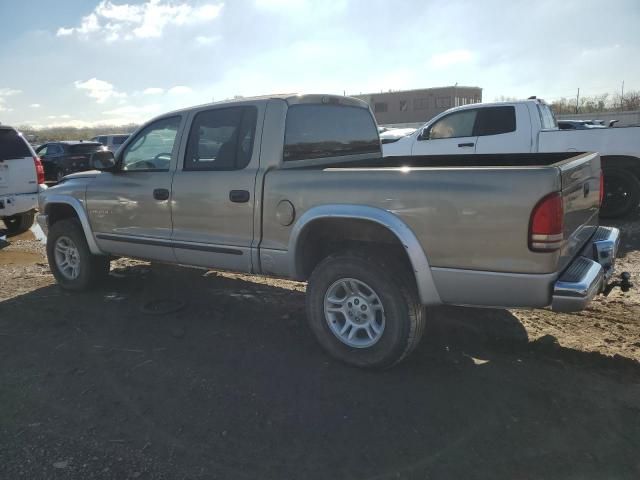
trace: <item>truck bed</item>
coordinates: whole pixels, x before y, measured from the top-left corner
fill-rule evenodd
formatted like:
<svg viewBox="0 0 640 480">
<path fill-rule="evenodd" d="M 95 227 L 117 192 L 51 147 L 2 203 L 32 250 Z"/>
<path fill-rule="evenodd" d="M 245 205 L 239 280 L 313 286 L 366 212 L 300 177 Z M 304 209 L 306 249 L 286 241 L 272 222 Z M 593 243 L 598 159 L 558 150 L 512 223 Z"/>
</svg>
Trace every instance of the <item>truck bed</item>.
<svg viewBox="0 0 640 480">
<path fill-rule="evenodd" d="M 388 168 L 411 167 L 415 168 L 424 167 L 512 167 L 559 166 L 584 156 L 585 152 L 556 152 L 552 153 L 527 153 L 450 155 L 397 156 L 389 157 L 374 157 L 362 160 L 347 161 L 319 162 L 315 166 L 293 167 L 294 168 Z"/>
<path fill-rule="evenodd" d="M 597 225 L 600 167 L 598 153 L 560 153 L 422 156 L 373 158 L 351 161 L 330 160 L 303 166 L 290 166 L 268 173 L 265 180 L 265 216 L 269 219 L 283 198 L 291 200 L 300 216 L 312 206 L 330 203 L 373 206 L 390 211 L 400 217 L 418 237 L 433 267 L 527 274 L 545 274 L 562 271 L 575 256 L 593 233 Z M 564 240 L 562 250 L 550 253 L 537 253 L 528 249 L 528 231 L 531 212 L 539 201 L 551 192 L 562 192 L 564 208 Z M 262 247 L 275 250 L 286 250 L 288 231 L 265 220 Z"/>
</svg>

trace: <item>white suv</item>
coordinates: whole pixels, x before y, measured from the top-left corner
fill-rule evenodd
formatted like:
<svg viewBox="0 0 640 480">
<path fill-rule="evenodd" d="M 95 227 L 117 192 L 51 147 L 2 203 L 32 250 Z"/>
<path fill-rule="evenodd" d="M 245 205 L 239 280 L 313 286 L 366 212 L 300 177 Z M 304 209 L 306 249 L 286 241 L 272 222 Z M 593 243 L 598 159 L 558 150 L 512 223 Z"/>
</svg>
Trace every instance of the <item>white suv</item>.
<svg viewBox="0 0 640 480">
<path fill-rule="evenodd" d="M 0 125 L 0 220 L 3 220 L 9 234 L 16 234 L 28 230 L 33 223 L 39 192 L 47 188 L 44 184 L 44 172 L 42 164 L 32 148 L 19 132 L 11 127 Z"/>
</svg>

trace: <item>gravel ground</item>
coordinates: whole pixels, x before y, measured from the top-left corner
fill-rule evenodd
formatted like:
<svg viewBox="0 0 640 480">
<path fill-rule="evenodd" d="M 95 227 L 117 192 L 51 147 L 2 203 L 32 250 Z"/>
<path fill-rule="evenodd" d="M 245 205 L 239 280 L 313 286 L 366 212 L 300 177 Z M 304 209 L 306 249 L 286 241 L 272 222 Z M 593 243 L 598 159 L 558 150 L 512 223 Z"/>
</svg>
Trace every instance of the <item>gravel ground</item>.
<svg viewBox="0 0 640 480">
<path fill-rule="evenodd" d="M 0 253 L 0 478 L 50 479 L 129 478 L 237 478 L 380 479 L 391 478 L 640 479 L 640 299 L 637 288 L 625 295 L 617 289 L 579 314 L 555 314 L 548 311 L 433 308 L 426 339 L 413 356 L 395 369 L 374 373 L 348 368 L 329 359 L 320 349 L 305 326 L 303 283 L 174 267 L 130 260 L 114 261 L 108 282 L 95 291 L 72 295 L 57 287 L 46 263 L 42 245 L 29 233 L 10 239 L 12 244 Z M 636 285 L 640 285 L 640 219 L 615 224 L 625 232 L 617 270 L 631 272 Z M 171 314 L 153 314 L 156 301 L 178 309 Z"/>
</svg>

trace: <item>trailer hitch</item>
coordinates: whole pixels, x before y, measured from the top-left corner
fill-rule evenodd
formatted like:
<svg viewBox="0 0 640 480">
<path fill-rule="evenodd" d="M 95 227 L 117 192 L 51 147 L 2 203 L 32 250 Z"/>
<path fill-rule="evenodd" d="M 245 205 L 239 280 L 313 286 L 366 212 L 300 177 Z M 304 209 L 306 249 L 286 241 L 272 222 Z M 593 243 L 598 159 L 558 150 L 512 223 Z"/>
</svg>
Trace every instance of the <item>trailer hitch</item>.
<svg viewBox="0 0 640 480">
<path fill-rule="evenodd" d="M 608 284 L 605 288 L 603 292 L 604 296 L 608 296 L 609 294 L 614 288 L 619 287 L 623 292 L 627 292 L 634 286 L 630 281 L 630 276 L 629 272 L 621 272 L 619 280 L 615 281 Z"/>
</svg>

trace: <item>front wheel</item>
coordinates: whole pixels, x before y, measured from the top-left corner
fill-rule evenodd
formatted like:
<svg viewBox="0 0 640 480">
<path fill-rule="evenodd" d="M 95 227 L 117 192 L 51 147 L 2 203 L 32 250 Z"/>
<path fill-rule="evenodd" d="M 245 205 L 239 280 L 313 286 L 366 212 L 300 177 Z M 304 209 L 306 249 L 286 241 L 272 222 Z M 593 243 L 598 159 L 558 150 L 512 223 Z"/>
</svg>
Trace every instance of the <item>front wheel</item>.
<svg viewBox="0 0 640 480">
<path fill-rule="evenodd" d="M 80 291 L 91 287 L 108 274 L 110 265 L 109 257 L 93 255 L 90 251 L 80 223 L 74 219 L 58 221 L 52 225 L 47 236 L 47 257 L 50 268 L 59 285 L 68 290 Z"/>
<path fill-rule="evenodd" d="M 604 218 L 616 218 L 625 216 L 638 207 L 640 200 L 640 182 L 631 171 L 618 168 L 609 168 L 603 170 L 604 180 L 604 193 L 603 202 L 600 211 L 600 215 Z"/>
<path fill-rule="evenodd" d="M 376 263 L 375 259 L 348 254 L 329 256 L 319 264 L 312 274 L 307 287 L 307 315 L 310 327 L 323 348 L 333 357 L 353 366 L 369 368 L 382 368 L 391 366 L 401 361 L 417 346 L 424 330 L 425 320 L 425 309 L 418 301 L 416 292 L 410 277 L 401 270 L 390 269 Z"/>
</svg>

